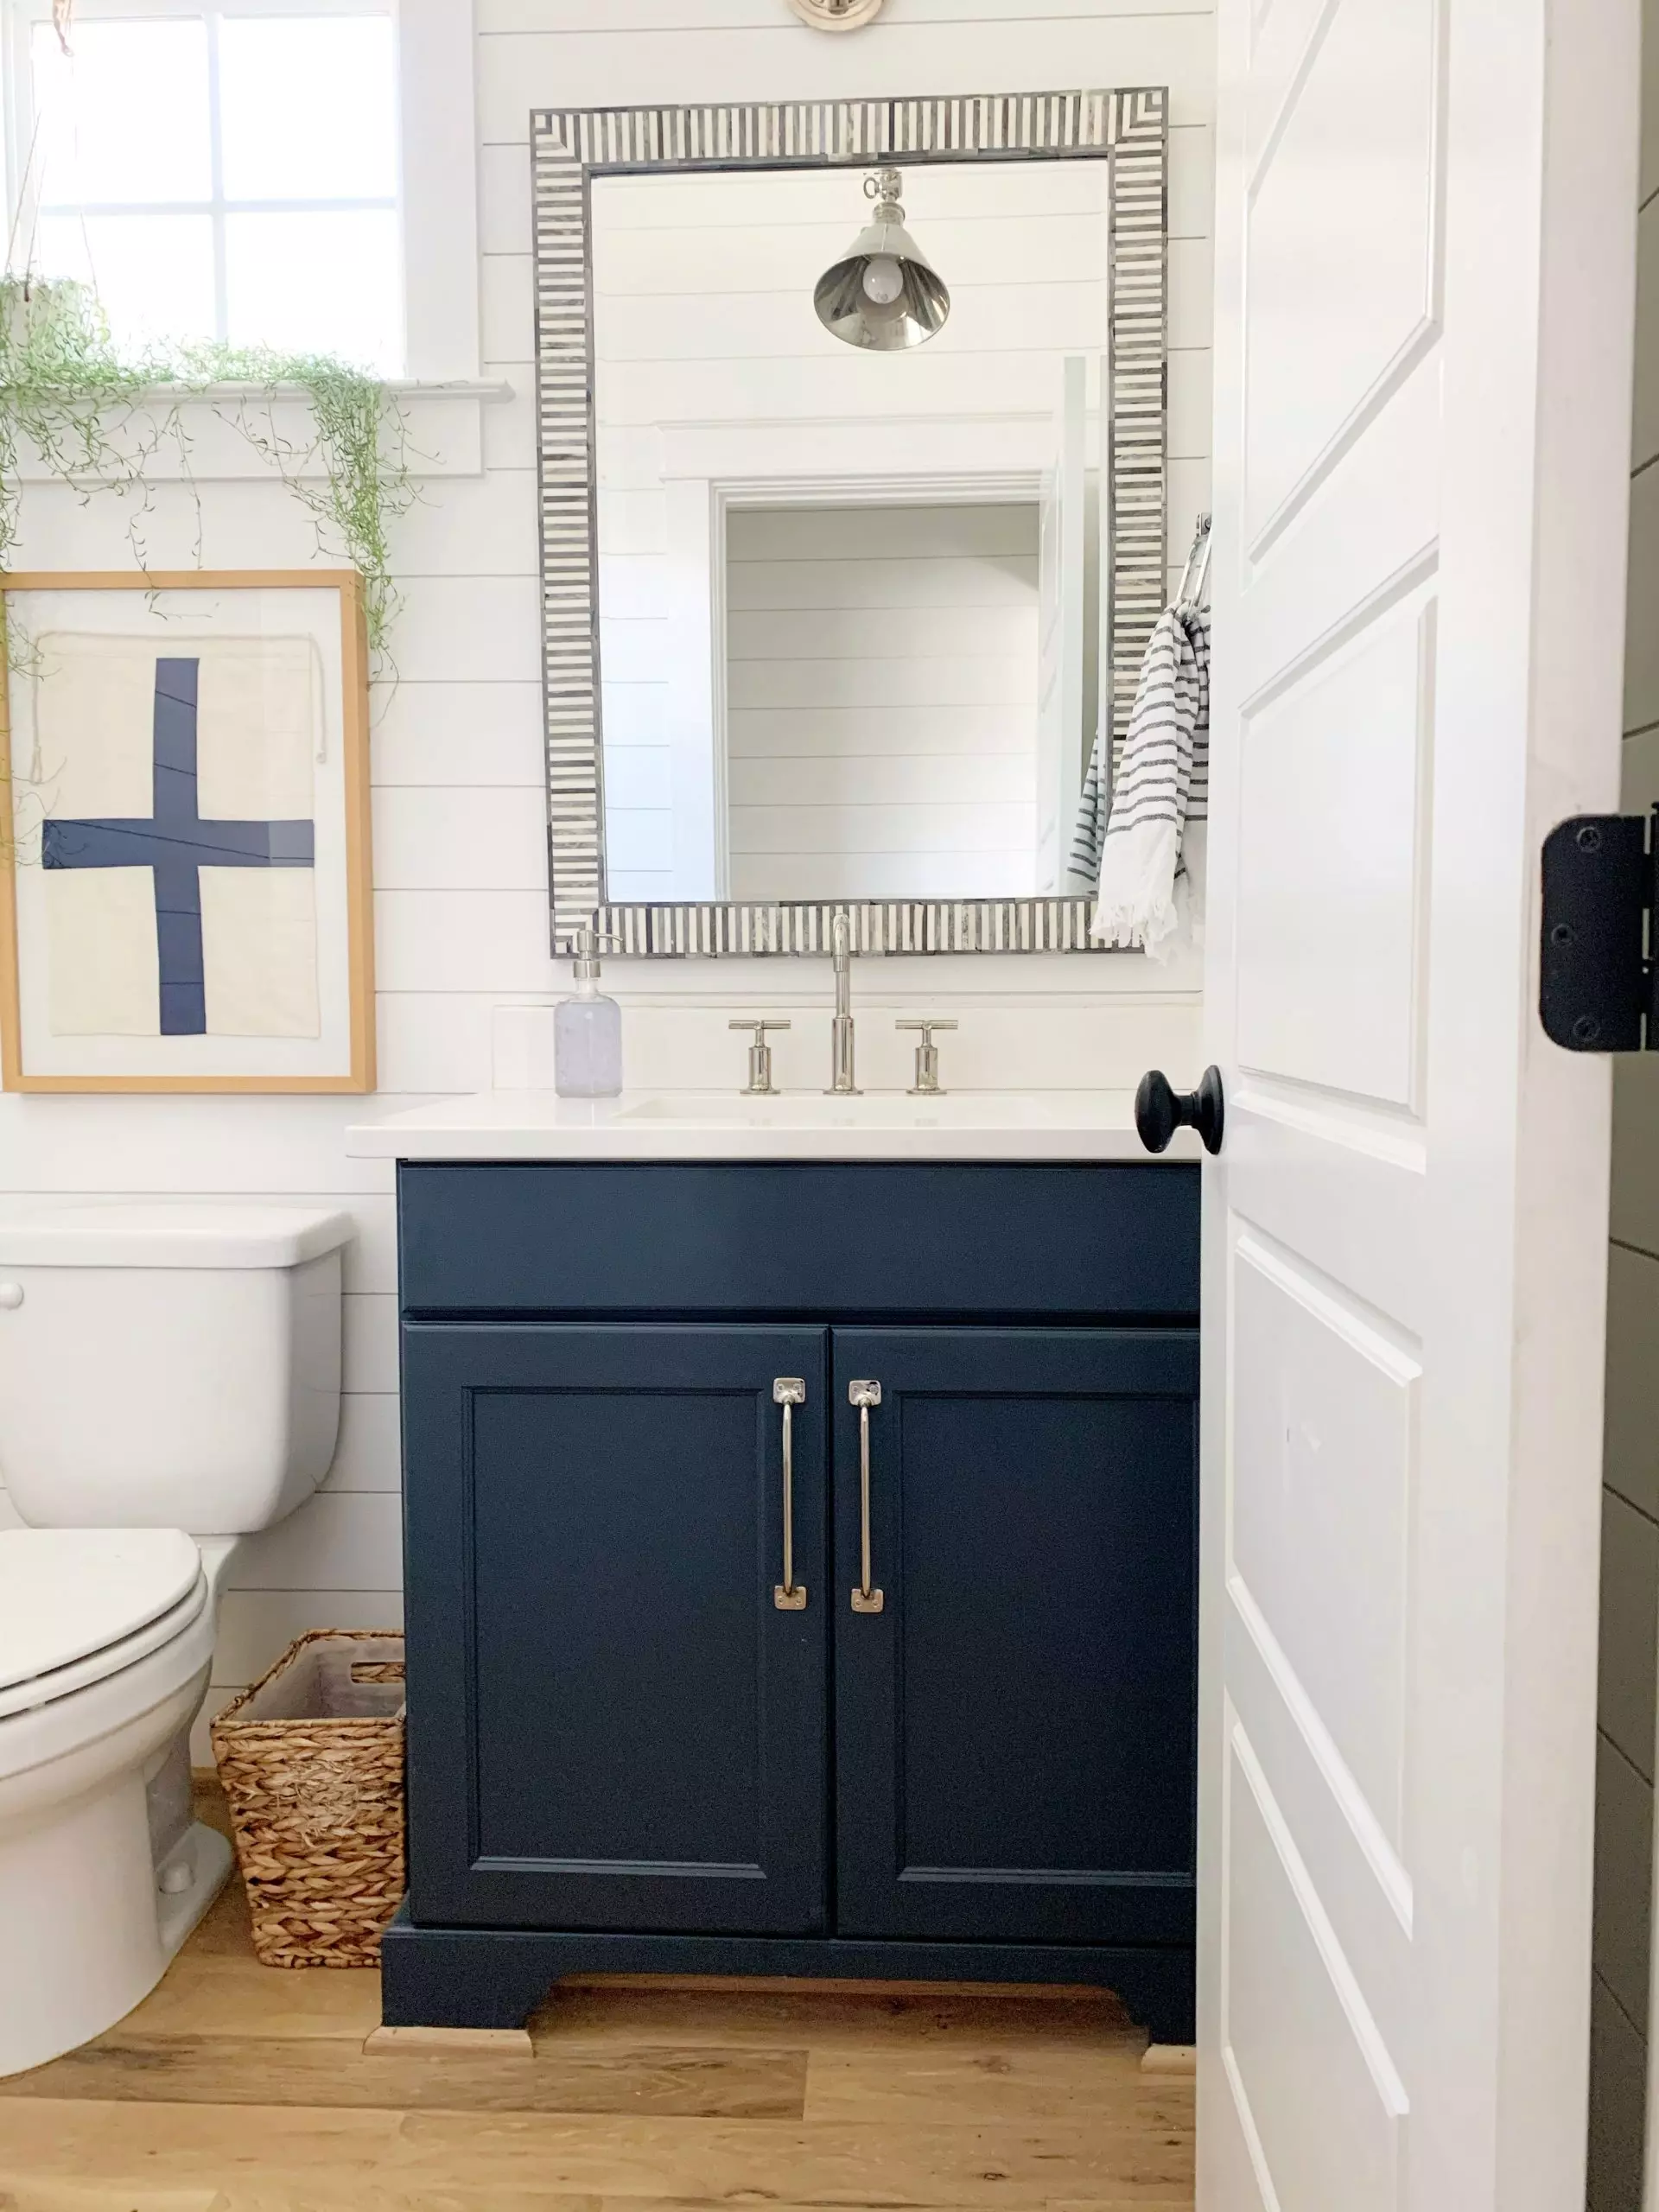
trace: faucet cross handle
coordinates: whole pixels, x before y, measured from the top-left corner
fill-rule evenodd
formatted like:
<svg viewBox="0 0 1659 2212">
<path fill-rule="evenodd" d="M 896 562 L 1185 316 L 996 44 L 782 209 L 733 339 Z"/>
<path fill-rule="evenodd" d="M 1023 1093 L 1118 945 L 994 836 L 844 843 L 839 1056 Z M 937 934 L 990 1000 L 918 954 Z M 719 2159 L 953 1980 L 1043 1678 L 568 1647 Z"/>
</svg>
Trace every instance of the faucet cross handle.
<svg viewBox="0 0 1659 2212">
<path fill-rule="evenodd" d="M 731 1019 L 728 1022 L 729 1030 L 752 1032 L 754 1038 L 748 1052 L 748 1078 L 743 1096 L 776 1096 L 776 1087 L 772 1081 L 772 1052 L 766 1039 L 769 1033 L 791 1029 L 791 1020 Z"/>
<path fill-rule="evenodd" d="M 933 1042 L 934 1032 L 956 1030 L 959 1025 L 954 1018 L 900 1019 L 894 1025 L 899 1030 L 921 1032 L 921 1040 L 916 1049 L 915 1064 L 915 1080 L 911 1088 L 911 1095 L 943 1095 L 943 1087 L 939 1080 L 939 1053 Z"/>
</svg>

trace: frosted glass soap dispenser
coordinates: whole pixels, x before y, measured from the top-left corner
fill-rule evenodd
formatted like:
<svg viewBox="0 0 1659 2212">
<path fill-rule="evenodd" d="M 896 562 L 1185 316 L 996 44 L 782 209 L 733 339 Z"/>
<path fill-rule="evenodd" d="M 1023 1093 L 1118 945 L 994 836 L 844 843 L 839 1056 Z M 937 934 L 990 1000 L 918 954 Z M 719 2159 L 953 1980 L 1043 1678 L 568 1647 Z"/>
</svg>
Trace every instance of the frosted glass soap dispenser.
<svg viewBox="0 0 1659 2212">
<path fill-rule="evenodd" d="M 598 938 L 589 925 L 582 925 L 575 933 L 575 995 L 559 1002 L 555 1010 L 555 1088 L 559 1096 L 578 1097 L 613 1096 L 622 1090 L 622 1069 L 620 1008 L 615 1001 L 598 991 L 600 945 L 616 940 Z"/>
</svg>

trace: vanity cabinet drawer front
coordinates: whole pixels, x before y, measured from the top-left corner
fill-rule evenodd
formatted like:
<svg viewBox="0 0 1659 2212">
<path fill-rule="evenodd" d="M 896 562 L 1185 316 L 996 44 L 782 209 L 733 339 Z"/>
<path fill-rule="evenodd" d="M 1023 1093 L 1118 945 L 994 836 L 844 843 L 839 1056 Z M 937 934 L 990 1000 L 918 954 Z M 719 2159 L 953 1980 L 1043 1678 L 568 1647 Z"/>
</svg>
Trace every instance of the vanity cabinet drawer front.
<svg viewBox="0 0 1659 2212">
<path fill-rule="evenodd" d="M 404 1308 L 414 1312 L 729 1313 L 1175 1319 L 1198 1314 L 1199 1170 L 1187 1164 L 1035 1165 L 925 1163 L 407 1163 L 399 1169 L 402 1289 Z"/>
<path fill-rule="evenodd" d="M 1026 1942 L 1190 1943 L 1193 1928 L 1198 1347 L 1195 1332 L 979 1329 L 836 1331 L 832 1398 L 836 1609 L 837 1934 L 848 1936 Z M 863 1418 L 868 1417 L 871 1594 L 863 1595 Z"/>
<path fill-rule="evenodd" d="M 785 1935 L 822 1932 L 827 1897 L 825 1331 L 808 1328 L 410 1325 L 404 1332 L 410 1898 L 416 1923 Z M 794 1604 L 777 1602 L 785 1579 L 784 1403 L 788 1403 Z"/>
</svg>

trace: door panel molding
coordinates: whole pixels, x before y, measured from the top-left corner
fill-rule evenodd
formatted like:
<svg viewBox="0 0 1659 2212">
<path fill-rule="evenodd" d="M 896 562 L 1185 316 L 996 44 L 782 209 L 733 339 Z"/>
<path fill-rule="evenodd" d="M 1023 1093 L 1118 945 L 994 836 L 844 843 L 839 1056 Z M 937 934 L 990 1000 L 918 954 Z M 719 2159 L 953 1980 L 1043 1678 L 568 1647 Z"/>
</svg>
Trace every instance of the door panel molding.
<svg viewBox="0 0 1659 2212">
<path fill-rule="evenodd" d="M 1341 2205 L 1344 2212 L 1398 2212 L 1410 2105 L 1406 2088 L 1243 1725 L 1229 1713 L 1226 1859 L 1247 1858 L 1251 1910 L 1230 1914 L 1226 1925 L 1221 2033 L 1242 2122 L 1257 2144 L 1274 2201 L 1294 2206 Z M 1317 2106 L 1328 2118 L 1319 2136 L 1297 2124 L 1303 2106 Z"/>
</svg>

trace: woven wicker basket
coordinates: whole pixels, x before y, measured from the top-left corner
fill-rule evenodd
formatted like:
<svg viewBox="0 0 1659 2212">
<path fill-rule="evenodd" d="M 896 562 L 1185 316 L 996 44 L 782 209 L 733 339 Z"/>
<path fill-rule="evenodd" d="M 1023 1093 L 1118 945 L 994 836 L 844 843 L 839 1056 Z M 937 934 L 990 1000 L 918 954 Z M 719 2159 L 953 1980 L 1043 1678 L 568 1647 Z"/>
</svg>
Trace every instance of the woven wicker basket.
<svg viewBox="0 0 1659 2212">
<path fill-rule="evenodd" d="M 228 1802 L 238 1855 L 251 1906 L 254 1950 L 265 1966 L 377 1966 L 380 1937 L 405 1887 L 404 1808 L 404 1637 L 383 1632 L 322 1630 L 300 1637 L 259 1682 L 225 1708 L 212 1725 L 213 1748 Z"/>
</svg>

